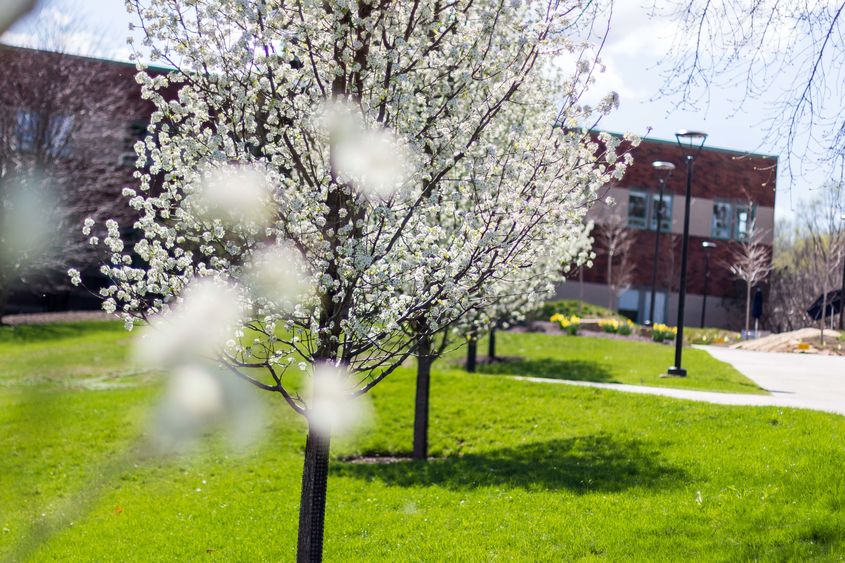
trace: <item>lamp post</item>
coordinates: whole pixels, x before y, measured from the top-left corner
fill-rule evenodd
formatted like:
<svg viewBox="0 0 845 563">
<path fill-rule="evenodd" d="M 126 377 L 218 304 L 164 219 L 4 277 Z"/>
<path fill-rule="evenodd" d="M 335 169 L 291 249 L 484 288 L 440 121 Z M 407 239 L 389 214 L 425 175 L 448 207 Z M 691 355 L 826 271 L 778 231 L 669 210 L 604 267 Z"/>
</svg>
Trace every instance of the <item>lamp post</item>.
<svg viewBox="0 0 845 563">
<path fill-rule="evenodd" d="M 680 130 L 675 135 L 678 143 L 684 152 L 687 168 L 686 191 L 683 234 L 682 243 L 680 279 L 678 302 L 678 311 L 677 332 L 675 340 L 675 363 L 667 371 L 668 376 L 684 377 L 688 374 L 682 367 L 682 355 L 685 301 L 686 293 L 686 281 L 688 253 L 691 195 L 691 190 L 694 158 L 700 151 L 707 137 L 706 133 L 698 131 Z"/>
<path fill-rule="evenodd" d="M 843 257 L 843 269 L 842 282 L 840 290 L 840 306 L 839 327 L 838 327 L 840 331 L 845 329 L 845 257 Z M 839 217 L 841 221 L 845 221 L 845 213 Z"/>
<path fill-rule="evenodd" d="M 653 325 L 654 321 L 656 286 L 658 264 L 659 242 L 661 231 L 663 202 L 665 183 L 671 175 L 675 168 L 675 165 L 669 162 L 661 161 L 654 161 L 651 166 L 656 170 L 662 172 L 658 179 L 659 185 L 659 198 L 656 213 L 656 227 L 652 277 L 650 302 L 649 309 L 649 315 L 645 325 Z"/>
<path fill-rule="evenodd" d="M 716 243 L 709 241 L 702 241 L 702 248 L 704 249 L 705 263 L 704 283 L 700 327 L 705 328 L 706 303 L 708 294 L 708 289 L 710 273 L 709 269 L 710 265 L 710 250 L 717 247 Z"/>
</svg>

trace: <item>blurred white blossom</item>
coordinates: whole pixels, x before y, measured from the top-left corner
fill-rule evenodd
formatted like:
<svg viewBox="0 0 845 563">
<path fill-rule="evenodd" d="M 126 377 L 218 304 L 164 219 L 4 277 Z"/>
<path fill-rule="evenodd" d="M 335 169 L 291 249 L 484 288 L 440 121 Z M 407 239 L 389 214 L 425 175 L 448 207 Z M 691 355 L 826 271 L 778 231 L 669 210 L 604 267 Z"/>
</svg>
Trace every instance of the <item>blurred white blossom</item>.
<svg viewBox="0 0 845 563">
<path fill-rule="evenodd" d="M 154 443 L 161 451 L 184 450 L 193 444 L 202 434 L 212 430 L 221 430 L 232 446 L 241 447 L 250 445 L 259 437 L 263 412 L 262 403 L 257 399 L 256 391 L 244 383 L 216 370 L 210 369 L 198 363 L 192 363 L 178 367 L 168 374 L 167 384 L 154 421 L 153 434 Z"/>
<path fill-rule="evenodd" d="M 328 129 L 335 151 L 334 155 L 337 169 L 343 179 L 350 182 L 365 196 L 377 199 L 387 199 L 401 189 L 414 173 L 413 161 L 409 147 L 399 137 L 389 130 L 380 127 L 368 129 L 354 107 L 336 103 L 327 107 L 324 113 L 323 126 Z"/>
<path fill-rule="evenodd" d="M 45 185 L 38 177 L 9 181 L 3 188 L 5 193 L 0 201 L 0 268 L 4 267 L 18 271 L 32 266 L 36 262 L 45 262 L 45 254 L 52 246 L 51 233 L 55 203 L 50 198 Z"/>
<path fill-rule="evenodd" d="M 367 397 L 353 397 L 354 387 L 346 369 L 326 363 L 319 363 L 314 366 L 314 373 L 310 380 L 311 386 L 311 391 L 309 395 L 307 414 L 311 427 L 323 435 L 339 435 L 352 433 L 368 421 L 371 415 L 371 406 Z"/>
<path fill-rule="evenodd" d="M 209 166 L 202 173 L 196 189 L 192 203 L 199 216 L 211 221 L 218 220 L 229 226 L 234 226 L 254 224 L 260 227 L 268 225 L 273 220 L 274 210 L 272 196 L 272 187 L 263 171 L 258 167 L 240 164 L 231 164 L 222 166 Z"/>
<path fill-rule="evenodd" d="M 22 17 L 35 6 L 35 0 L 2 0 L 0 3 L 0 35 L 14 24 L 16 20 Z"/>
<path fill-rule="evenodd" d="M 254 253 L 247 267 L 244 280 L 256 296 L 263 298 L 285 311 L 292 310 L 307 292 L 309 288 L 307 266 L 301 256 L 289 245 L 280 244 L 268 247 Z"/>
<path fill-rule="evenodd" d="M 168 312 L 152 319 L 149 326 L 135 342 L 135 359 L 144 365 L 156 367 L 164 367 L 191 362 L 199 358 L 218 357 L 233 334 L 242 316 L 242 298 L 237 288 L 218 280 L 204 279 L 192 283 L 184 290 L 182 300 Z"/>
</svg>

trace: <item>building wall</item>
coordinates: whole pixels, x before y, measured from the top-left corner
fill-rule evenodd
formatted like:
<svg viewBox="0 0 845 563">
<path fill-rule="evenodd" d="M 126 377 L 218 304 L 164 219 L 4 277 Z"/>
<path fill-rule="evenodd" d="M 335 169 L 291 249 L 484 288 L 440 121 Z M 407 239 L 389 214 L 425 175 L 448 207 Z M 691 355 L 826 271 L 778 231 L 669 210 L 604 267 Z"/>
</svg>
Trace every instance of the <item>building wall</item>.
<svg viewBox="0 0 845 563">
<path fill-rule="evenodd" d="M 730 217 L 734 224 L 736 209 L 751 205 L 757 228 L 764 232 L 763 243 L 770 247 L 774 237 L 774 218 L 776 157 L 705 148 L 695 158 L 690 207 L 690 233 L 688 254 L 686 322 L 696 325 L 700 324 L 701 304 L 704 293 L 708 294 L 706 320 L 710 326 L 738 327 L 737 317 L 742 320 L 742 301 L 745 295 L 744 284 L 733 277 L 730 270 L 732 255 L 740 245 L 733 228 L 730 237 L 714 236 L 714 204 L 731 204 Z M 633 242 L 625 258 L 631 278 L 630 291 L 620 299 L 630 301 L 633 293 L 649 293 L 654 275 L 657 290 L 668 294 L 665 316 L 673 325 L 677 320 L 677 293 L 679 286 L 682 238 L 685 211 L 686 167 L 681 149 L 674 143 L 646 139 L 632 151 L 634 163 L 620 182 L 605 188 L 604 196 L 609 196 L 615 203 L 610 207 L 602 197 L 588 212 L 588 218 L 596 223 L 594 233 L 596 258 L 593 267 L 583 272 L 584 287 L 577 291 L 566 285 L 558 291 L 559 296 L 575 297 L 582 291 L 587 301 L 608 307 L 610 290 L 607 286 L 607 258 L 603 245 L 604 225 L 615 219 L 629 225 L 629 207 L 633 193 L 645 193 L 649 206 L 653 206 L 652 195 L 659 191 L 658 173 L 652 167 L 653 160 L 668 161 L 676 164 L 676 169 L 666 182 L 664 194 L 671 194 L 671 219 L 661 230 L 659 245 L 655 247 L 657 235 L 647 220 L 644 226 L 628 227 Z M 704 241 L 717 244 L 715 248 L 704 249 Z M 647 321 L 640 306 L 638 322 Z"/>
<path fill-rule="evenodd" d="M 706 301 L 705 326 L 740 330 L 744 321 L 743 302 L 737 298 L 730 298 L 708 295 Z M 608 286 L 602 283 L 580 282 L 576 279 L 557 285 L 554 299 L 580 299 L 586 302 L 607 307 L 611 298 Z M 661 309 L 659 296 L 656 300 L 655 322 L 661 322 L 673 326 L 677 325 L 678 301 L 678 292 L 671 292 L 665 302 L 665 306 Z M 705 301 L 703 294 L 687 293 L 686 297 L 684 326 L 700 326 L 701 314 Z M 631 287 L 626 293 L 635 294 L 639 305 L 636 316 L 625 310 L 624 314 L 632 316 L 634 322 L 643 323 L 647 320 L 649 310 L 650 286 Z M 614 295 L 613 300 L 616 304 L 620 299 Z"/>
</svg>

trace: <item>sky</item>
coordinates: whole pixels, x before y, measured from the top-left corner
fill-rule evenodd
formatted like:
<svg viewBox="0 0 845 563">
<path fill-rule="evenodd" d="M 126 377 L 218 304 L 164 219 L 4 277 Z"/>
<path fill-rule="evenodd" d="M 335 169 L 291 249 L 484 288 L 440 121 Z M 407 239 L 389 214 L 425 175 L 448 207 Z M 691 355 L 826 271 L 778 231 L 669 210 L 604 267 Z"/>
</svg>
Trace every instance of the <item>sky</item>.
<svg viewBox="0 0 845 563">
<path fill-rule="evenodd" d="M 736 101 L 742 94 L 741 90 L 711 92 L 707 106 L 697 111 L 679 111 L 671 101 L 657 96 L 662 82 L 659 62 L 668 49 L 674 32 L 671 21 L 650 17 L 638 0 L 624 0 L 616 3 L 610 33 L 601 56 L 607 71 L 599 75 L 588 101 L 601 99 L 610 90 L 620 95 L 620 108 L 602 120 L 599 128 L 615 132 L 631 132 L 659 139 L 674 140 L 674 133 L 681 128 L 708 132 L 707 146 L 775 155 L 783 158 L 780 147 L 765 143 L 763 129 L 773 100 L 762 99 L 737 112 Z M 43 0 L 35 12 L 1 37 L 0 42 L 43 47 L 45 29 L 73 28 L 73 32 L 62 32 L 61 42 L 68 52 L 125 61 L 131 52 L 126 42 L 131 19 L 122 0 Z M 776 220 L 791 218 L 794 212 L 828 176 L 827 171 L 810 167 L 792 180 L 780 166 L 776 207 Z"/>
</svg>

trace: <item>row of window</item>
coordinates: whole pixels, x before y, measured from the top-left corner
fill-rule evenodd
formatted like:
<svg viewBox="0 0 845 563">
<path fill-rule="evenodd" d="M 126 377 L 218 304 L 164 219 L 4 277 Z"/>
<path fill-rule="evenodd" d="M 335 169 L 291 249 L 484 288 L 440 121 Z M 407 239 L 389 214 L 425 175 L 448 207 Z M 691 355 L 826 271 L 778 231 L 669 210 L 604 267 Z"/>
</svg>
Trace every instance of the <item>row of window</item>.
<svg viewBox="0 0 845 563">
<path fill-rule="evenodd" d="M 47 154 L 64 157 L 68 156 L 71 151 L 71 133 L 74 123 L 73 116 L 58 114 L 51 115 L 45 121 L 40 114 L 34 111 L 21 109 L 17 111 L 15 124 L 16 128 L 15 141 L 16 149 L 23 152 L 31 152 L 36 150 L 39 139 L 43 134 L 44 149 Z"/>
<path fill-rule="evenodd" d="M 664 193 L 662 199 L 658 193 L 631 190 L 629 194 L 628 205 L 628 226 L 632 228 L 653 230 L 657 230 L 658 216 L 660 223 L 660 230 L 665 232 L 669 230 L 671 226 L 673 199 L 673 195 Z M 722 201 L 715 201 L 713 206 L 710 236 L 717 239 L 726 239 L 743 240 L 747 237 L 753 217 L 753 208 L 746 203 Z"/>
<path fill-rule="evenodd" d="M 72 133 L 75 122 L 73 115 L 53 114 L 46 119 L 36 111 L 21 109 L 16 111 L 15 132 L 13 143 L 16 150 L 23 152 L 32 152 L 42 147 L 45 153 L 53 156 L 65 158 L 69 157 L 73 150 Z M 120 157 L 120 163 L 129 166 L 134 166 L 136 158 L 134 146 L 137 141 L 144 139 L 147 134 L 147 121 L 135 120 L 128 125 Z"/>
</svg>

